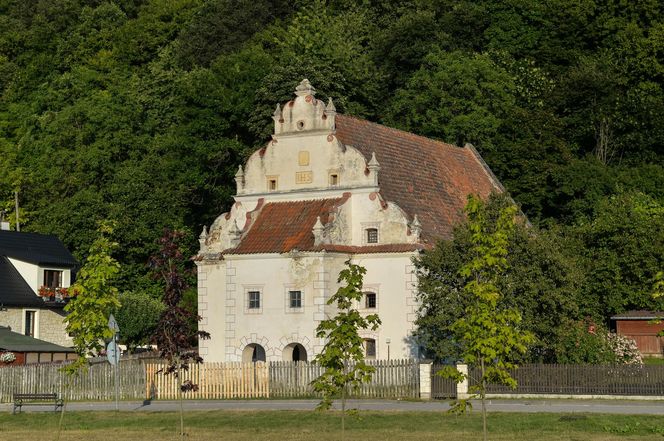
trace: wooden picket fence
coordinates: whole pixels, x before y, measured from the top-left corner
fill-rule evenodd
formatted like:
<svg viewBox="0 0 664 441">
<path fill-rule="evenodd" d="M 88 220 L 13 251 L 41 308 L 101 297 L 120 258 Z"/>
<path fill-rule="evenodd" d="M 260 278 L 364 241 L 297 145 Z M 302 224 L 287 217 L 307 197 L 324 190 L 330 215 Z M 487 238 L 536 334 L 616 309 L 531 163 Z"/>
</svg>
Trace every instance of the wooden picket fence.
<svg viewBox="0 0 664 441">
<path fill-rule="evenodd" d="M 4 403 L 11 402 L 13 393 L 56 393 L 67 400 L 114 400 L 114 375 L 113 368 L 107 361 L 91 364 L 87 371 L 83 371 L 76 375 L 70 376 L 62 372 L 63 363 L 47 364 L 38 364 L 22 366 L 11 366 L 0 368 L 0 402 Z M 145 365 L 141 360 L 129 360 L 120 362 L 120 382 L 119 391 L 121 399 L 126 400 L 144 399 L 146 386 Z"/>
<path fill-rule="evenodd" d="M 372 360 L 366 362 L 376 369 L 370 382 L 362 384 L 356 391 L 351 391 L 351 395 L 360 398 L 417 398 L 419 394 L 419 363 L 414 360 Z M 315 394 L 310 383 L 323 373 L 323 369 L 316 364 L 304 362 L 269 362 L 269 387 L 271 396 L 280 398 L 299 397 L 313 397 Z"/>
<path fill-rule="evenodd" d="M 268 363 L 251 363 L 227 362 L 225 363 L 213 363 L 191 364 L 187 370 L 180 372 L 180 379 L 176 379 L 174 375 L 164 375 L 162 371 L 166 365 L 162 363 L 146 363 L 146 397 L 153 399 L 177 399 L 179 385 L 188 380 L 198 385 L 198 390 L 185 393 L 183 397 L 187 399 L 211 399 L 266 398 L 270 397 L 269 386 Z"/>
<path fill-rule="evenodd" d="M 323 372 L 322 367 L 306 362 L 289 362 L 245 363 L 235 362 L 192 364 L 180 373 L 180 379 L 162 373 L 166 365 L 159 359 L 121 360 L 119 366 L 120 400 L 166 399 L 177 399 L 179 385 L 188 380 L 198 385 L 198 389 L 184 394 L 184 399 L 234 399 L 311 397 L 315 396 L 310 383 Z M 92 364 L 88 370 L 70 378 L 60 370 L 64 364 L 39 364 L 23 366 L 0 367 L 0 402 L 11 402 L 13 393 L 45 393 L 54 392 L 71 401 L 94 400 L 114 400 L 114 376 L 113 367 L 105 361 Z M 419 393 L 419 370 L 417 361 L 413 360 L 368 361 L 376 370 L 371 381 L 363 385 L 351 395 L 360 398 L 417 398 Z"/>
</svg>

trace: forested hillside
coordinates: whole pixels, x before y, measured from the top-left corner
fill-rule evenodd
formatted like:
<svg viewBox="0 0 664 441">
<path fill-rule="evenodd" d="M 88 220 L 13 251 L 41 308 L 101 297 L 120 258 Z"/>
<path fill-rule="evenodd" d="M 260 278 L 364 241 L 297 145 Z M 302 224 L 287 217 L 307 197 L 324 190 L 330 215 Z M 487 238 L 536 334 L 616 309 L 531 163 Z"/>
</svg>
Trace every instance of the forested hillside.
<svg viewBox="0 0 664 441">
<path fill-rule="evenodd" d="M 306 76 L 324 99 L 332 95 L 339 111 L 457 144 L 473 143 L 536 227 L 549 237 L 551 246 L 538 249 L 546 262 L 548 250 L 571 267 L 565 277 L 573 279 L 577 315 L 603 317 L 628 308 L 656 307 L 649 294 L 656 272 L 664 268 L 664 5 L 661 1 L 576 0 L 378 1 L 260 0 L 0 0 L 0 202 L 12 214 L 14 190 L 19 192 L 23 230 L 57 234 L 79 259 L 84 257 L 100 219 L 116 220 L 123 275 L 121 290 L 149 293 L 154 287 L 144 266 L 165 226 L 190 231 L 193 252 L 197 233 L 228 207 L 235 189 L 233 174 L 250 152 L 269 138 L 274 104 L 289 99 L 296 84 Z"/>
</svg>

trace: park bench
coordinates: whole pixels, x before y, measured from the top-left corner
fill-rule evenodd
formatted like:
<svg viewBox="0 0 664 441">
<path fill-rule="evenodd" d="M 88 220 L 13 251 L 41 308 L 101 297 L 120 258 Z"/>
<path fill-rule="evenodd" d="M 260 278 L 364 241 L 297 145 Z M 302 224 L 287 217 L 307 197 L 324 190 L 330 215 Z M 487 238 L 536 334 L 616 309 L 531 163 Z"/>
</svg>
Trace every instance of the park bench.
<svg viewBox="0 0 664 441">
<path fill-rule="evenodd" d="M 13 412 L 15 415 L 17 407 L 21 413 L 22 406 L 33 405 L 54 405 L 54 411 L 56 411 L 63 406 L 63 399 L 59 398 L 56 393 L 13 393 Z"/>
</svg>

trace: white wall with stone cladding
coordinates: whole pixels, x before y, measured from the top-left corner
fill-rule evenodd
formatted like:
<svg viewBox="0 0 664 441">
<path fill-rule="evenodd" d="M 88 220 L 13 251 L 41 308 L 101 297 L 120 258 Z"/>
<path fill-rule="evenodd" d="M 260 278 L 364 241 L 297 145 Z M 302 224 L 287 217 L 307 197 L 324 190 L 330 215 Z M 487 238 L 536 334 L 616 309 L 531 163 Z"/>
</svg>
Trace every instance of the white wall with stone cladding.
<svg viewBox="0 0 664 441">
<path fill-rule="evenodd" d="M 327 300 L 338 288 L 337 278 L 349 255 L 333 253 L 306 253 L 302 252 L 289 255 L 229 256 L 216 264 L 199 264 L 199 313 L 203 318 L 200 329 L 210 332 L 211 340 L 201 341 L 201 354 L 206 361 L 241 361 L 243 351 L 248 344 L 259 344 L 265 349 L 267 361 L 284 361 L 284 348 L 291 343 L 300 343 L 305 347 L 309 361 L 323 348 L 324 341 L 315 337 L 315 330 L 321 320 L 335 316 L 336 308 L 326 305 Z M 412 281 L 411 253 L 396 253 L 389 255 L 368 255 L 354 256 L 352 261 L 366 268 L 365 290 L 378 293 L 377 310 L 366 310 L 363 303 L 356 305 L 364 314 L 377 313 L 384 324 L 376 331 L 362 331 L 363 337 L 375 339 L 377 344 L 377 358 L 386 359 L 388 355 L 388 338 L 390 342 L 390 358 L 399 358 L 417 356 L 417 348 L 409 338 L 413 328 Z M 296 310 L 290 309 L 288 302 L 288 290 L 301 290 L 303 297 L 303 308 Z M 248 291 L 261 291 L 261 307 L 257 310 L 248 309 Z M 204 283 L 200 285 L 203 272 Z"/>
</svg>

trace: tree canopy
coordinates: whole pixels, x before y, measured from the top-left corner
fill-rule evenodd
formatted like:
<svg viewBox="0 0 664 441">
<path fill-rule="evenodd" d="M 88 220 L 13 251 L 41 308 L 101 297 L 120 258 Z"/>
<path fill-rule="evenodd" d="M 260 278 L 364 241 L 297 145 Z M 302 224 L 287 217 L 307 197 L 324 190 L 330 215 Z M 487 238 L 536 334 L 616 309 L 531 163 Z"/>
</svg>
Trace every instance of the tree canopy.
<svg viewBox="0 0 664 441">
<path fill-rule="evenodd" d="M 232 203 L 235 172 L 250 152 L 268 139 L 274 104 L 289 98 L 298 82 L 307 76 L 325 98 L 332 95 L 340 111 L 454 143 L 472 142 L 534 225 L 569 237 L 583 270 L 609 246 L 639 247 L 639 240 L 621 236 L 630 221 L 642 226 L 645 216 L 656 216 L 648 207 L 664 205 L 664 9 L 663 2 L 521 1 L 480 0 L 456 2 L 425 1 L 271 0 L 0 0 L 0 209 L 6 209 L 13 223 L 14 195 L 18 191 L 23 230 L 57 234 L 82 262 L 96 237 L 96 223 L 104 218 L 117 222 L 115 258 L 122 264 L 117 286 L 121 292 L 136 291 L 159 298 L 162 292 L 148 275 L 147 262 L 164 227 L 186 231 L 191 238 Z M 661 240 L 643 244 L 651 251 L 626 264 L 625 272 L 608 266 L 594 268 L 605 278 L 584 288 L 597 294 L 604 283 L 609 289 L 597 309 L 605 314 L 647 304 L 633 296 L 651 286 Z M 613 215 L 621 220 L 615 227 L 605 224 Z M 624 212 L 609 213 L 614 201 Z M 190 239 L 187 252 L 194 253 L 196 242 Z M 618 289 L 629 294 L 621 301 Z"/>
</svg>

